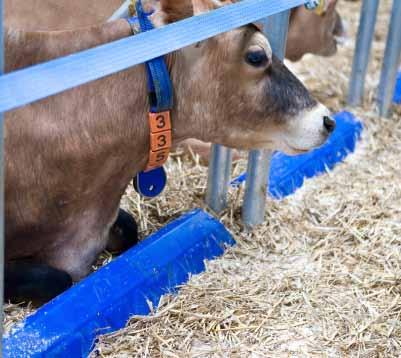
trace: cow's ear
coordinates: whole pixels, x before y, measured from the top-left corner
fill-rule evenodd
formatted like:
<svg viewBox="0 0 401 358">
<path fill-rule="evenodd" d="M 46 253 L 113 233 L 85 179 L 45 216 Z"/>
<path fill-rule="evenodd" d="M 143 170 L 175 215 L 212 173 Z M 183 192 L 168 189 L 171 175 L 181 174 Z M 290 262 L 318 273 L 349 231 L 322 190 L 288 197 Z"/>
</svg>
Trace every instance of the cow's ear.
<svg viewBox="0 0 401 358">
<path fill-rule="evenodd" d="M 328 0 L 327 5 L 327 11 L 333 11 L 335 8 L 337 4 L 338 0 Z"/>
<path fill-rule="evenodd" d="M 171 23 L 202 13 L 210 11 L 219 7 L 226 3 L 231 3 L 231 0 L 226 0 L 222 3 L 217 0 L 160 0 L 160 12 L 162 23 L 166 24 Z"/>
<path fill-rule="evenodd" d="M 194 15 L 194 10 L 192 0 L 160 0 L 160 11 L 163 19 L 163 23 L 166 24 L 171 23 L 190 17 Z"/>
</svg>

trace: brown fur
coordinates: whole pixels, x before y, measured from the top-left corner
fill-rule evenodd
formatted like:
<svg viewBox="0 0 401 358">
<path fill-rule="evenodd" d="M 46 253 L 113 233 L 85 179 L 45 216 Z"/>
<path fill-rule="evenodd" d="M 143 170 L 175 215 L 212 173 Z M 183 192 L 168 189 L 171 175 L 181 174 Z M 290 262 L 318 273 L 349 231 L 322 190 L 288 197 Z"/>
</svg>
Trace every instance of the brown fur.
<svg viewBox="0 0 401 358">
<path fill-rule="evenodd" d="M 337 51 L 337 43 L 335 36 L 341 37 L 345 36 L 345 32 L 341 18 L 336 10 L 337 0 L 327 0 L 328 5 L 326 12 L 321 17 L 313 12 L 308 10 L 303 7 L 298 7 L 291 12 L 286 51 L 286 58 L 295 61 L 299 60 L 307 53 L 311 53 L 322 56 L 333 56 Z"/>
<path fill-rule="evenodd" d="M 97 0 L 93 1 L 81 0 L 32 0 L 28 1 L 24 0 L 4 0 L 5 19 L 5 23 L 7 27 L 22 29 L 27 31 L 48 30 L 72 30 L 78 28 L 102 23 L 122 4 L 123 0 Z"/>
<path fill-rule="evenodd" d="M 164 19 L 166 23 L 172 23 L 191 16 L 194 12 L 193 5 L 184 0 L 175 0 L 177 1 L 160 0 L 161 7 L 165 9 L 166 18 Z"/>
</svg>

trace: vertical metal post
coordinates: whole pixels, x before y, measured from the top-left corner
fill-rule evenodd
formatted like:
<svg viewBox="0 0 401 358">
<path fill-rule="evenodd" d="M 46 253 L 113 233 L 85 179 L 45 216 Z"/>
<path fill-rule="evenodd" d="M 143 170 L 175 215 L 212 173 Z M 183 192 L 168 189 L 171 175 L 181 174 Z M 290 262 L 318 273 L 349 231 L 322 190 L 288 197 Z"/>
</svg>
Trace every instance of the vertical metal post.
<svg viewBox="0 0 401 358">
<path fill-rule="evenodd" d="M 355 49 L 353 63 L 352 72 L 349 84 L 349 89 L 347 103 L 352 106 L 358 106 L 361 102 L 363 98 L 365 80 L 369 59 L 377 15 L 379 0 L 363 0 L 359 25 Z"/>
<path fill-rule="evenodd" d="M 0 357 L 2 357 L 2 347 L 3 327 L 4 307 L 3 309 L 4 285 L 4 145 L 3 120 L 4 118 L 2 113 L 0 111 Z M 3 15 L 4 11 L 3 4 L 3 0 L 0 0 L 0 77 L 4 71 L 4 38 Z"/>
<path fill-rule="evenodd" d="M 290 10 L 288 10 L 269 17 L 263 20 L 262 21 L 265 35 L 267 36 L 273 52 L 277 58 L 284 61 L 287 40 L 288 26 L 289 22 Z"/>
<path fill-rule="evenodd" d="M 251 228 L 262 223 L 264 219 L 267 190 L 267 185 L 269 170 L 271 156 L 271 152 L 266 150 L 254 150 L 249 153 L 245 194 L 242 213 L 244 224 L 247 228 Z M 274 54 L 280 59 L 284 59 L 286 44 L 289 19 L 290 9 L 281 13 L 272 16 L 264 20 L 264 31 L 268 38 Z"/>
<path fill-rule="evenodd" d="M 391 17 L 384 56 L 380 81 L 378 89 L 378 95 L 377 102 L 380 115 L 387 117 L 389 115 L 396 82 L 397 72 L 400 60 L 401 52 L 401 0 L 393 0 L 393 4 Z"/>
<path fill-rule="evenodd" d="M 232 150 L 221 145 L 213 144 L 211 152 L 208 173 L 208 178 L 206 198 L 206 203 L 214 212 L 219 213 L 227 206 L 227 193 L 230 179 L 232 159 Z"/>
</svg>

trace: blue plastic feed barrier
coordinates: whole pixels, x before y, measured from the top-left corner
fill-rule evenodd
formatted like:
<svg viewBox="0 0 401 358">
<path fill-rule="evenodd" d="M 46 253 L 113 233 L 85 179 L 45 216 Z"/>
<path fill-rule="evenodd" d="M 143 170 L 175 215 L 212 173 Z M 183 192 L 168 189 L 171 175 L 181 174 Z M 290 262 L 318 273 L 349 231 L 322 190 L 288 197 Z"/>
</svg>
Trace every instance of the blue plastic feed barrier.
<svg viewBox="0 0 401 358">
<path fill-rule="evenodd" d="M 397 78 L 395 90 L 393 98 L 393 102 L 397 104 L 401 104 L 401 72 L 399 72 Z"/>
<path fill-rule="evenodd" d="M 177 285 L 186 282 L 190 275 L 204 271 L 204 260 L 213 258 L 222 254 L 226 245 L 236 244 L 231 236 L 221 223 L 201 210 L 197 209 L 182 216 L 166 226 L 91 275 L 40 309 L 22 323 L 17 325 L 10 333 L 3 338 L 3 357 L 86 357 L 93 347 L 95 336 L 123 328 L 131 315 L 145 315 L 149 313 L 149 301 L 156 307 L 162 294 L 175 291 Z"/>
<path fill-rule="evenodd" d="M 305 178 L 310 178 L 326 172 L 329 169 L 333 169 L 335 165 L 343 160 L 349 153 L 354 151 L 358 139 L 360 138 L 362 130 L 362 124 L 351 112 L 343 111 L 335 115 L 336 123 L 336 128 L 324 145 L 312 151 L 305 154 L 294 156 L 289 156 L 279 152 L 274 153 L 271 161 L 269 179 L 269 192 L 273 198 L 280 199 L 293 193 L 302 186 Z M 246 180 L 246 172 L 233 180 L 231 184 L 236 187 Z"/>
</svg>

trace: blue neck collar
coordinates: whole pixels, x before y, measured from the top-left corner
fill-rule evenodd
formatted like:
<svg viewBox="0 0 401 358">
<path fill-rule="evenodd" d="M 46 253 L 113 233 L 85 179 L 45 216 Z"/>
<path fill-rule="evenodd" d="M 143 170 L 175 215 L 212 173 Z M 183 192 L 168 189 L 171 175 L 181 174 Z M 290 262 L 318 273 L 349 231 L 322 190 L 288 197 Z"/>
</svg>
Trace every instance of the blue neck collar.
<svg viewBox="0 0 401 358">
<path fill-rule="evenodd" d="M 163 57 L 158 57 L 146 62 L 147 79 L 149 96 L 150 112 L 158 114 L 169 112 L 172 108 L 173 104 L 173 89 L 172 84 L 166 63 Z M 154 197 L 160 194 L 166 186 L 167 178 L 164 168 L 161 166 L 153 169 L 138 173 L 133 180 L 134 187 L 139 194 L 148 197 Z M 154 28 L 152 23 L 148 17 L 153 13 L 146 13 L 143 8 L 141 1 L 137 0 L 136 7 L 137 17 L 128 18 L 128 21 L 133 29 L 139 24 L 139 28 L 141 32 L 149 31 Z M 171 139 L 171 129 L 170 131 L 170 141 Z"/>
<path fill-rule="evenodd" d="M 156 113 L 166 111 L 172 109 L 173 103 L 173 87 L 164 57 L 159 57 L 146 62 L 148 83 L 148 87 L 150 107 L 150 111 Z M 149 18 L 153 12 L 147 13 L 143 10 L 142 2 L 139 0 L 135 3 L 137 16 L 127 19 L 131 26 L 139 24 L 140 31 L 143 32 L 151 30 L 155 28 Z"/>
</svg>

